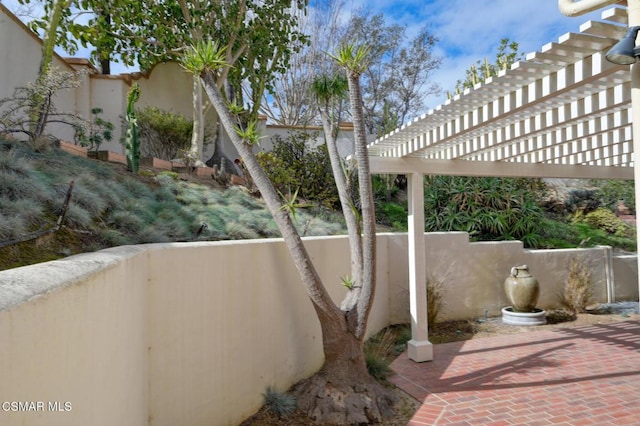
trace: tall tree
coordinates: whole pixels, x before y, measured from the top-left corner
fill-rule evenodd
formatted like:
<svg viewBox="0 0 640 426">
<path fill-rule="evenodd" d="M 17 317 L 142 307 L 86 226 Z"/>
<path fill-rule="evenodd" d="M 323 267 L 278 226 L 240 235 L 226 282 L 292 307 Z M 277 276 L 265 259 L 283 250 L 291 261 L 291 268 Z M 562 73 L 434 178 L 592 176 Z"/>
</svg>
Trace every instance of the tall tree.
<svg viewBox="0 0 640 426">
<path fill-rule="evenodd" d="M 333 51 L 345 40 L 353 40 L 371 45 L 370 66 L 361 78 L 366 128 L 369 134 L 380 134 L 388 121 L 389 115 L 385 116 L 385 107 L 389 108 L 395 120 L 392 127 L 396 128 L 411 116 L 423 111 L 425 100 L 429 95 L 439 93 L 439 85 L 428 82 L 432 72 L 440 66 L 441 60 L 433 52 L 437 39 L 430 31 L 428 26 L 424 26 L 414 38 L 409 39 L 404 26 L 387 24 L 383 14 L 372 15 L 364 11 L 355 12 L 348 20 L 344 20 L 344 2 L 340 0 L 316 1 L 301 31 L 309 35 L 311 43 L 292 58 L 294 66 L 278 77 L 275 87 L 277 91 L 269 94 L 262 110 L 270 120 L 281 124 L 298 125 L 319 121 L 311 90 L 312 82 L 317 76 L 335 73 L 335 68 L 326 67 L 322 52 Z"/>
<path fill-rule="evenodd" d="M 414 115 L 422 111 L 427 96 L 439 93 L 440 89 L 438 84 L 428 82 L 432 72 L 440 66 L 441 59 L 432 52 L 438 40 L 430 31 L 426 24 L 413 39 L 407 41 L 406 28 L 398 25 L 387 25 L 383 14 L 372 15 L 365 11 L 360 11 L 352 17 L 344 38 L 372 45 L 371 65 L 362 75 L 362 87 L 366 128 L 369 134 L 378 135 L 387 126 L 389 116 L 385 116 L 385 105 L 390 107 L 390 112 L 396 116 L 398 120 L 394 128 L 402 124 L 410 115 Z"/>
<path fill-rule="evenodd" d="M 361 242 L 352 248 L 352 253 L 360 251 L 362 255 L 355 267 L 359 276 L 358 281 L 351 281 L 346 303 L 342 309 L 335 304 L 329 295 L 293 223 L 290 213 L 294 213 L 295 200 L 284 200 L 278 194 L 254 155 L 253 146 L 258 137 L 253 128 L 241 128 L 236 114 L 243 111 L 227 102 L 216 83 L 217 74 L 229 64 L 224 60 L 225 54 L 211 42 L 197 44 L 184 59 L 186 69 L 201 76 L 206 91 L 246 168 L 265 201 L 279 228 L 319 319 L 322 331 L 325 362 L 319 372 L 299 385 L 296 391 L 299 406 L 320 424 L 361 424 L 381 421 L 386 415 L 390 415 L 394 399 L 391 393 L 368 374 L 363 351 L 363 343 L 367 322 L 375 291 L 375 225 L 371 182 L 369 174 L 365 132 L 359 83 L 360 74 L 365 69 L 366 49 L 345 48 L 335 57 L 347 70 L 352 108 L 356 111 L 355 122 L 357 145 L 356 155 L 359 168 L 360 193 L 362 209 L 360 229 L 362 233 Z"/>
<path fill-rule="evenodd" d="M 43 21 L 43 41 L 41 51 L 40 63 L 33 93 L 30 101 L 29 116 L 29 139 L 31 144 L 34 149 L 38 149 L 45 148 L 46 144 L 41 140 L 47 123 L 50 110 L 51 98 L 51 94 L 47 94 L 48 81 L 53 78 L 52 73 L 52 64 L 54 51 L 56 44 L 56 35 L 65 11 L 69 6 L 70 0 L 53 0 L 47 12 L 47 16 Z"/>
<path fill-rule="evenodd" d="M 152 0 L 131 1 L 127 0 L 113 0 L 106 2 L 94 0 L 65 0 L 71 5 L 64 9 L 57 39 L 59 45 L 72 52 L 81 44 L 94 46 L 100 59 L 108 58 L 121 61 L 128 65 L 138 64 L 142 70 L 150 69 L 154 64 L 179 58 L 184 48 L 194 40 L 217 39 L 226 47 L 227 61 L 236 65 L 221 71 L 217 77 L 218 87 L 228 86 L 241 105 L 244 97 L 249 99 L 252 110 L 248 113 L 253 117 L 257 117 L 261 99 L 254 99 L 254 93 L 262 95 L 262 85 L 271 86 L 272 78 L 262 80 L 263 75 L 270 76 L 285 69 L 291 54 L 307 39 L 295 29 L 296 17 L 293 11 L 302 10 L 306 4 L 306 0 L 276 0 L 267 2 L 259 0 L 221 0 L 213 2 L 202 0 L 171 0 L 160 2 Z M 194 75 L 193 91 L 194 105 L 194 130 L 191 150 L 201 159 L 203 133 L 200 83 Z M 255 57 L 269 57 L 270 61 L 257 61 Z M 87 20 L 78 20 L 78 15 L 89 15 Z M 42 26 L 43 22 L 35 22 L 34 27 Z M 228 90 L 225 97 L 231 98 Z"/>
<path fill-rule="evenodd" d="M 313 90 L 314 80 L 321 75 L 333 75 L 338 67 L 333 63 L 326 61 L 326 52 L 334 51 L 340 42 L 341 36 L 344 32 L 344 26 L 341 20 L 345 4 L 345 0 L 314 0 L 306 10 L 298 12 L 298 31 L 308 36 L 311 41 L 298 52 L 293 54 L 288 66 L 283 72 L 278 74 L 261 105 L 261 112 L 272 122 L 283 125 L 298 126 L 302 125 L 315 124 L 317 120 L 317 108 L 313 101 Z"/>
</svg>

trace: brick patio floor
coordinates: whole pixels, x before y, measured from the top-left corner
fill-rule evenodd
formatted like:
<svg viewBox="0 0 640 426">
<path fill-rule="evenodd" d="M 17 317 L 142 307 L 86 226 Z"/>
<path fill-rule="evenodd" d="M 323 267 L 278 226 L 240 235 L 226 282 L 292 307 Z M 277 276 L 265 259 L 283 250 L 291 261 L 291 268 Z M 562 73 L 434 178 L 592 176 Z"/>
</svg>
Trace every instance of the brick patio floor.
<svg viewBox="0 0 640 426">
<path fill-rule="evenodd" d="M 477 339 L 461 342 L 434 345 L 434 361 L 418 363 L 408 360 L 406 352 L 396 359 L 391 366 L 395 373 L 390 380 L 399 387 L 423 403 L 410 422 L 411 426 L 426 425 L 592 425 L 605 426 L 640 425 L 640 321 L 626 321 L 617 323 L 595 325 Z"/>
</svg>

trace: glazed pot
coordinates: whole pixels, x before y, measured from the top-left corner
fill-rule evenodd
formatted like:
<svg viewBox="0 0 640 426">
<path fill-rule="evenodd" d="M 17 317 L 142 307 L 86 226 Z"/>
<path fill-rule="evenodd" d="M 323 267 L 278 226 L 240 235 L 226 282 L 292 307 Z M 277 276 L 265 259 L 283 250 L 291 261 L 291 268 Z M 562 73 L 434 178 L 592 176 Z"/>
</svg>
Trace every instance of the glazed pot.
<svg viewBox="0 0 640 426">
<path fill-rule="evenodd" d="M 519 312 L 534 312 L 539 296 L 539 283 L 529 272 L 527 265 L 512 267 L 509 277 L 507 277 L 504 284 L 507 297 L 512 305 L 514 311 Z"/>
</svg>

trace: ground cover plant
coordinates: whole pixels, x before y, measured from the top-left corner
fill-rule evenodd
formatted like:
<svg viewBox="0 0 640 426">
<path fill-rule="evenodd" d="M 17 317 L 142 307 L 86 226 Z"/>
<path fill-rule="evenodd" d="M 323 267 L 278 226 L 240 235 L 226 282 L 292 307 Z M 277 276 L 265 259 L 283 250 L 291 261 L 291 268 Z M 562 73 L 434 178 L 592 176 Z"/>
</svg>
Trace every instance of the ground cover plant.
<svg viewBox="0 0 640 426">
<path fill-rule="evenodd" d="M 217 187 L 212 179 L 197 180 L 192 176 L 180 176 L 176 173 L 146 170 L 143 174 L 135 175 L 124 171 L 124 166 L 104 163 L 71 155 L 57 149 L 36 153 L 27 144 L 0 139 L 0 243 L 20 240 L 34 232 L 52 226 L 57 220 L 71 181 L 74 181 L 71 202 L 66 216 L 63 230 L 52 235 L 44 245 L 41 241 L 30 241 L 0 247 L 0 269 L 53 259 L 84 251 L 91 251 L 115 245 L 192 240 L 218 240 L 275 237 L 281 235 L 261 200 L 251 196 L 238 187 L 224 188 Z M 302 235 L 328 235 L 344 233 L 344 228 L 337 215 L 319 207 L 300 209 L 297 225 Z"/>
</svg>

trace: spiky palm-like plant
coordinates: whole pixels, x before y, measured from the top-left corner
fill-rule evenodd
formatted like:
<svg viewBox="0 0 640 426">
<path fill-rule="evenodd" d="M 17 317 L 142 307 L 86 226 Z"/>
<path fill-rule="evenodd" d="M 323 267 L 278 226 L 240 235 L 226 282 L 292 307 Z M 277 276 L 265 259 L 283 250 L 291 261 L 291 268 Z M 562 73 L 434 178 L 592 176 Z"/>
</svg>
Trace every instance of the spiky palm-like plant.
<svg viewBox="0 0 640 426">
<path fill-rule="evenodd" d="M 283 202 L 265 173 L 252 150 L 253 141 L 237 129 L 237 122 L 216 83 L 216 76 L 225 66 L 224 55 L 212 42 L 195 46 L 189 51 L 184 61 L 184 66 L 201 77 L 206 91 L 223 125 L 279 228 L 319 319 L 323 336 L 324 364 L 319 372 L 302 383 L 296 391 L 300 408 L 322 423 L 341 424 L 361 424 L 381 421 L 385 415 L 390 415 L 394 399 L 391 393 L 371 377 L 367 371 L 363 349 L 363 344 L 368 316 L 372 305 L 375 286 L 375 221 L 359 79 L 366 66 L 367 49 L 345 46 L 333 58 L 347 71 L 356 138 L 356 159 L 358 163 L 362 221 L 361 227 L 352 217 L 352 224 L 362 232 L 361 241 L 353 246 L 353 240 L 359 239 L 360 235 L 350 233 L 352 248 L 352 276 L 354 283 L 341 307 L 334 303 L 322 282 L 286 208 L 282 208 Z M 330 398 L 318 398 L 328 393 L 332 394 Z M 348 208 L 344 211 L 354 211 L 347 201 Z"/>
</svg>

